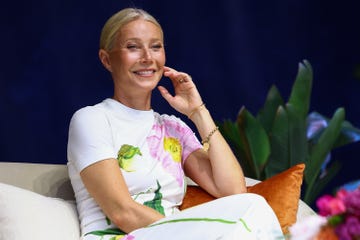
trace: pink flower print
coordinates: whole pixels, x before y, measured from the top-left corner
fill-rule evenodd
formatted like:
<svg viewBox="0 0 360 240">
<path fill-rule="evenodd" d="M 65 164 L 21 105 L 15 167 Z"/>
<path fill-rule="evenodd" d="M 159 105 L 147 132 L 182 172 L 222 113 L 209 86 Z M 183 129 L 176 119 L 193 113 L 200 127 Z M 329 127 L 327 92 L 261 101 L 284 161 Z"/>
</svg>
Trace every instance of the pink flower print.
<svg viewBox="0 0 360 240">
<path fill-rule="evenodd" d="M 161 162 L 164 169 L 173 176 L 174 176 L 180 187 L 182 187 L 184 183 L 184 174 L 181 161 L 182 155 L 182 146 L 180 140 L 175 136 L 182 136 L 185 130 L 180 124 L 174 121 L 165 121 L 164 125 L 155 124 L 152 130 L 153 134 L 148 137 L 147 140 L 151 156 Z"/>
<path fill-rule="evenodd" d="M 135 237 L 131 235 L 127 235 L 121 240 L 134 240 L 135 238 Z"/>
<path fill-rule="evenodd" d="M 134 236 L 130 235 L 119 235 L 115 237 L 115 240 L 133 240 L 136 238 Z"/>
</svg>

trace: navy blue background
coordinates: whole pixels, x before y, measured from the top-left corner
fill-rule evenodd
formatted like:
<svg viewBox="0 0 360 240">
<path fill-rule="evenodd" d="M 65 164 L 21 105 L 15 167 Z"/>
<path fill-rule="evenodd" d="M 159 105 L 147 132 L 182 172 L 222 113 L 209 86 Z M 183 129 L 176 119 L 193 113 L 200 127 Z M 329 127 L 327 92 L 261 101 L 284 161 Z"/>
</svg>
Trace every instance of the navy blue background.
<svg viewBox="0 0 360 240">
<path fill-rule="evenodd" d="M 358 1 L 319 1 L 313 0 L 247 1 L 243 0 L 199 1 L 188 0 L 176 1 L 93 1 L 75 0 L 27 1 L 21 0 L 2 3 L 0 18 L 1 29 L 0 98 L 0 161 L 66 163 L 66 151 L 68 124 L 74 111 L 86 105 L 92 105 L 112 95 L 112 80 L 98 60 L 98 41 L 101 29 L 107 18 L 122 8 L 132 6 L 143 8 L 155 16 L 163 26 L 167 53 L 167 65 L 192 75 L 207 106 L 216 120 L 234 119 L 243 104 L 255 115 L 262 106 L 271 84 L 276 84 L 284 97 L 288 96 L 298 68 L 298 62 L 308 58 L 314 69 L 314 79 L 311 109 L 330 117 L 338 107 L 346 108 L 346 119 L 360 127 L 360 115 L 359 100 L 360 80 L 356 76 L 360 62 L 360 18 Z M 359 143 L 355 143 L 334 151 L 333 156 L 343 161 L 344 167 L 332 185 L 337 185 L 358 178 Z M 153 108 L 160 113 L 175 113 L 155 90 L 153 100 Z M 163 79 L 164 84 L 168 86 L 168 80 Z"/>
</svg>

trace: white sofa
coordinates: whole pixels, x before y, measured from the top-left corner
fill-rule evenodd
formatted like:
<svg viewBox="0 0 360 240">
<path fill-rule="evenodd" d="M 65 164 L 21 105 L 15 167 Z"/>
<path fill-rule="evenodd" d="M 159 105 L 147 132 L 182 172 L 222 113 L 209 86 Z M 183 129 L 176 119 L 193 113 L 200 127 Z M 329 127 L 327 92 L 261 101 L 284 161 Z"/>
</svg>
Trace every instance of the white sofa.
<svg viewBox="0 0 360 240">
<path fill-rule="evenodd" d="M 53 239 L 70 240 L 78 240 L 80 233 L 74 198 L 74 193 L 69 180 L 66 165 L 25 163 L 20 163 L 0 162 L 0 240 L 26 239 L 31 240 Z M 300 200 L 297 215 L 298 220 L 315 213 L 312 209 Z M 259 181 L 247 178 L 247 186 L 253 185 Z"/>
</svg>

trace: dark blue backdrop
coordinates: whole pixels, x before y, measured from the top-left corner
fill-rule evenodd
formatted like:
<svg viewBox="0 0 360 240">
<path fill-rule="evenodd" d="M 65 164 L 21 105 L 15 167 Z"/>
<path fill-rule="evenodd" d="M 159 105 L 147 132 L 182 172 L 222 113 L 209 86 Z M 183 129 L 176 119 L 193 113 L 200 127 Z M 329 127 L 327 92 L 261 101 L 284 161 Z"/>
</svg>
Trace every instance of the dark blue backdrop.
<svg viewBox="0 0 360 240">
<path fill-rule="evenodd" d="M 359 98 L 360 81 L 355 76 L 356 67 L 360 62 L 359 1 L 327 1 L 301 0 L 261 1 L 230 0 L 216 1 L 163 1 L 90 1 L 78 0 L 27 1 L 21 0 L 2 3 L 0 19 L 1 28 L 0 115 L 0 161 L 65 163 L 68 123 L 74 111 L 86 105 L 92 105 L 112 95 L 112 81 L 100 63 L 97 56 L 99 35 L 103 24 L 108 17 L 123 7 L 136 6 L 146 9 L 157 18 L 164 28 L 167 54 L 167 64 L 179 70 L 188 72 L 196 82 L 205 102 L 216 120 L 227 118 L 234 119 L 240 107 L 244 105 L 255 114 L 262 105 L 268 90 L 272 84 L 276 84 L 284 96 L 288 95 L 297 71 L 298 62 L 307 58 L 313 66 L 315 74 L 311 108 L 330 117 L 337 107 L 343 106 L 346 110 L 346 118 L 356 126 L 360 126 L 360 109 L 357 105 Z M 344 167 L 334 184 L 342 183 L 360 177 L 354 166 L 358 165 L 359 142 L 335 151 L 334 156 L 342 160 Z M 159 94 L 155 93 L 152 107 L 160 112 L 174 113 Z"/>
</svg>

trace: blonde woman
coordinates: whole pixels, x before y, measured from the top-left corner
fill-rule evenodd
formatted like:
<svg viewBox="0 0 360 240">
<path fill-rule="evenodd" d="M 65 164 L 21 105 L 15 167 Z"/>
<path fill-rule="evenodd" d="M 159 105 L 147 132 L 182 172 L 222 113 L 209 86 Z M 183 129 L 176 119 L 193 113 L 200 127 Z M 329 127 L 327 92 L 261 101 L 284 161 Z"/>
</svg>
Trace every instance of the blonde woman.
<svg viewBox="0 0 360 240">
<path fill-rule="evenodd" d="M 275 236 L 281 236 L 281 229 L 275 215 L 262 197 L 246 193 L 244 176 L 240 165 L 216 126 L 197 89 L 190 75 L 165 66 L 164 38 L 162 28 L 156 19 L 142 9 L 128 8 L 122 10 L 111 17 L 104 26 L 101 34 L 99 56 L 101 62 L 111 75 L 114 83 L 114 95 L 98 104 L 80 109 L 73 116 L 69 126 L 68 157 L 69 173 L 75 193 L 81 226 L 83 240 L 100 239 L 220 239 L 271 239 Z M 185 175 L 190 178 L 212 195 L 220 199 L 181 212 L 178 210 L 186 191 Z M 195 125 L 202 139 L 202 145 L 193 132 L 179 117 L 158 113 L 150 107 L 152 91 L 157 88 L 167 102 L 177 111 L 190 119 Z M 174 88 L 174 95 L 170 94 L 166 88 L 158 85 L 163 76 L 171 81 Z"/>
</svg>

